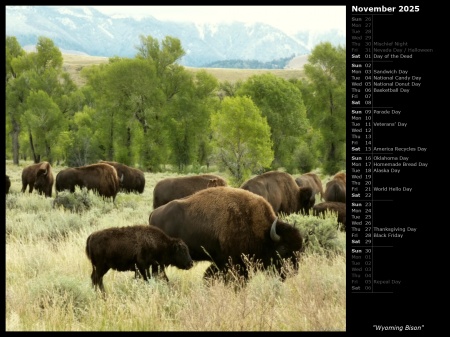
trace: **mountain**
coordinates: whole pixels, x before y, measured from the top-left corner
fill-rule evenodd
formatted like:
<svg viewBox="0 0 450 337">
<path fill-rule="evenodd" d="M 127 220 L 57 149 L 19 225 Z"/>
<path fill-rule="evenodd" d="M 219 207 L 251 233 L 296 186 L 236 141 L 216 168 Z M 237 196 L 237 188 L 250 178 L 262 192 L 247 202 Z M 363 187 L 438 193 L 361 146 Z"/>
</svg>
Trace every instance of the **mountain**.
<svg viewBox="0 0 450 337">
<path fill-rule="evenodd" d="M 28 50 L 36 46 L 39 36 L 49 37 L 64 53 L 75 53 L 107 57 L 134 57 L 140 44 L 140 36 L 151 36 L 161 41 L 167 36 L 178 37 L 186 54 L 180 61 L 181 65 L 193 67 L 203 67 L 213 64 L 220 67 L 220 62 L 227 62 L 231 60 L 252 60 L 265 63 L 296 56 L 309 54 L 314 46 L 321 41 L 328 41 L 335 45 L 345 45 L 345 34 L 335 31 L 322 33 L 303 31 L 291 36 L 269 25 L 261 23 L 247 24 L 240 22 L 217 24 L 201 24 L 190 22 L 182 22 L 160 21 L 153 17 L 148 17 L 137 20 L 130 17 L 114 17 L 106 15 L 91 7 L 45 6 L 6 6 L 6 36 L 15 36 L 22 47 Z"/>
</svg>

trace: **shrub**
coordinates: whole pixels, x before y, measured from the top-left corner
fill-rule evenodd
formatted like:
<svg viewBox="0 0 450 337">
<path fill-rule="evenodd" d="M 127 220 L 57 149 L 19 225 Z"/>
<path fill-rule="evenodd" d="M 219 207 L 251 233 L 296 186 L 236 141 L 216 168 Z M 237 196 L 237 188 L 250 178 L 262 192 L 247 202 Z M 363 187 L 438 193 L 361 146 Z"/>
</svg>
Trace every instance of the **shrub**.
<svg viewBox="0 0 450 337">
<path fill-rule="evenodd" d="M 310 215 L 304 215 L 295 213 L 284 217 L 285 221 L 298 227 L 304 239 L 305 253 L 316 253 L 328 256 L 335 254 L 345 255 L 346 251 L 345 232 L 340 232 L 338 228 L 337 218 L 335 214 L 327 212 L 323 218 Z"/>
</svg>

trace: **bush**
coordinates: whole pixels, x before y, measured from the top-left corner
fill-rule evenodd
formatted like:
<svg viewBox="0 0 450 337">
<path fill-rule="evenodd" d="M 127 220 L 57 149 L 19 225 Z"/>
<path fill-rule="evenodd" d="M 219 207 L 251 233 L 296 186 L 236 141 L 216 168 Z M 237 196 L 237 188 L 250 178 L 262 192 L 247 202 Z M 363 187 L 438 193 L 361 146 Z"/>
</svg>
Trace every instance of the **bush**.
<svg viewBox="0 0 450 337">
<path fill-rule="evenodd" d="M 318 217 L 310 215 L 304 215 L 295 213 L 283 217 L 283 220 L 299 228 L 301 234 L 304 240 L 305 253 L 315 253 L 328 256 L 335 255 L 333 254 L 345 255 L 346 251 L 346 239 L 345 232 L 340 232 L 336 215 L 331 213 L 326 213 L 324 217 Z"/>
<path fill-rule="evenodd" d="M 53 207 L 56 208 L 60 206 L 64 207 L 64 208 L 74 212 L 82 212 L 90 209 L 93 204 L 90 196 L 90 192 L 85 188 L 80 191 L 76 191 L 73 193 L 66 191 L 59 192 L 55 198 L 53 202 Z"/>
</svg>

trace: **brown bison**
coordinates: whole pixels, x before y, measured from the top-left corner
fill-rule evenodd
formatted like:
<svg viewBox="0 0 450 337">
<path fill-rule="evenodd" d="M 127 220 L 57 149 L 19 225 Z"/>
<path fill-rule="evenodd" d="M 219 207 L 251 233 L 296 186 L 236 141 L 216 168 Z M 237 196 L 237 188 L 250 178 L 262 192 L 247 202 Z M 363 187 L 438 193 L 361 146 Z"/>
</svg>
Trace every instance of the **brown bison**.
<svg viewBox="0 0 450 337">
<path fill-rule="evenodd" d="M 44 161 L 39 163 L 30 165 L 26 167 L 22 171 L 22 192 L 25 192 L 28 185 L 29 189 L 29 193 L 32 193 L 33 189 L 37 190 L 39 194 L 45 195 L 47 197 L 52 197 L 52 192 L 54 180 L 54 176 L 52 170 L 52 168 L 49 162 Z"/>
<path fill-rule="evenodd" d="M 209 261 L 213 262 L 205 272 L 204 278 L 220 276 L 225 277 L 228 271 L 232 266 L 236 266 L 238 273 L 246 279 L 250 276 L 246 258 L 261 263 L 265 269 L 274 266 L 283 280 L 288 276 L 282 266 L 284 260 L 290 260 L 297 271 L 299 254 L 302 249 L 303 239 L 298 229 L 287 223 L 277 218 L 271 206 L 263 197 L 242 189 L 230 187 L 215 187 L 201 190 L 190 196 L 172 201 L 153 210 L 149 217 L 149 224 L 159 227 L 170 236 L 180 238 L 188 245 L 190 253 L 194 261 Z"/>
<path fill-rule="evenodd" d="M 75 188 L 77 185 L 80 189 L 84 187 L 88 189 L 96 192 L 101 196 L 105 198 L 112 198 L 113 203 L 120 187 L 120 182 L 115 168 L 108 164 L 102 163 L 93 164 L 79 167 L 67 168 L 62 170 L 57 174 L 55 187 L 57 192 L 65 190 L 69 190 L 71 193 L 75 193 Z"/>
<path fill-rule="evenodd" d="M 313 211 L 313 215 L 318 216 L 323 214 L 328 211 L 337 213 L 337 219 L 338 223 L 342 224 L 344 226 L 340 227 L 344 230 L 346 229 L 346 204 L 341 202 L 323 202 L 317 204 L 313 206 L 312 211 Z"/>
<path fill-rule="evenodd" d="M 10 189 L 11 183 L 10 179 L 8 175 L 6 175 L 6 185 L 5 183 L 6 187 L 6 194 L 8 194 Z"/>
<path fill-rule="evenodd" d="M 119 178 L 120 182 L 120 191 L 127 193 L 135 192 L 143 194 L 145 185 L 145 178 L 144 174 L 141 170 L 128 166 L 124 164 L 112 161 L 100 161 L 100 163 L 105 163 L 110 165 L 116 168 Z"/>
<path fill-rule="evenodd" d="M 189 269 L 193 266 L 193 262 L 189 253 L 189 249 L 181 239 L 168 237 L 163 231 L 156 227 L 145 225 L 137 225 L 125 227 L 112 227 L 97 231 L 88 236 L 85 249 L 87 257 L 91 261 L 93 270 L 91 276 L 92 284 L 96 290 L 98 288 L 104 293 L 103 276 L 111 269 L 119 271 L 135 271 L 136 267 L 146 282 L 150 276 L 149 269 L 152 266 L 152 274 L 156 275 L 159 272 L 166 281 L 168 281 L 165 271 L 166 266 L 173 265 L 181 269 Z"/>
<path fill-rule="evenodd" d="M 288 173 L 277 171 L 269 171 L 248 180 L 241 185 L 240 188 L 257 194 L 265 198 L 270 203 L 277 214 L 283 213 L 288 214 L 300 212 L 308 212 L 309 210 L 314 204 L 312 196 L 312 187 L 299 187 L 292 176 Z"/>
<path fill-rule="evenodd" d="M 346 178 L 345 173 L 337 173 L 331 180 L 327 182 L 325 189 L 324 196 L 324 201 L 330 201 L 341 202 L 346 203 Z"/>
<path fill-rule="evenodd" d="M 345 184 L 346 184 L 346 173 L 344 172 L 340 172 L 336 174 L 335 174 L 333 178 L 333 179 L 340 180 Z"/>
<path fill-rule="evenodd" d="M 314 206 L 315 201 L 315 197 L 318 193 L 321 200 L 323 199 L 323 186 L 321 181 L 318 175 L 314 173 L 310 172 L 311 173 L 307 173 L 303 174 L 295 179 L 296 182 L 299 187 L 307 187 L 307 186 L 311 187 L 313 192 L 311 198 L 314 200 L 310 200 Z"/>
<path fill-rule="evenodd" d="M 161 180 L 155 185 L 153 193 L 153 209 L 165 204 L 175 199 L 183 198 L 203 189 L 210 187 L 227 186 L 227 182 L 219 176 L 210 174 L 203 174 L 201 175 L 184 176 L 182 177 L 168 178 Z"/>
</svg>

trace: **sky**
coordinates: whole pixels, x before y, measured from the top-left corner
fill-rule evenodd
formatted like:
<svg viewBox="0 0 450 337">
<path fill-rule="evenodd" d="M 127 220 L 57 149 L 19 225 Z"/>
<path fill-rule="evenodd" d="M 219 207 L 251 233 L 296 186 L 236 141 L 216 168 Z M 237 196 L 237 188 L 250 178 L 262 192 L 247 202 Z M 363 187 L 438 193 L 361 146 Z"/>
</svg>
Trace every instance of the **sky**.
<svg viewBox="0 0 450 337">
<path fill-rule="evenodd" d="M 345 33 L 346 17 L 346 10 L 345 6 L 92 6 L 103 13 L 109 15 L 117 14 L 131 16 L 138 18 L 146 15 L 152 16 L 161 21 L 185 21 L 199 23 L 214 23 L 236 21 L 248 23 L 260 22 L 266 23 L 283 31 L 289 34 L 303 30 L 318 30 L 320 31 L 335 28 Z"/>
</svg>

